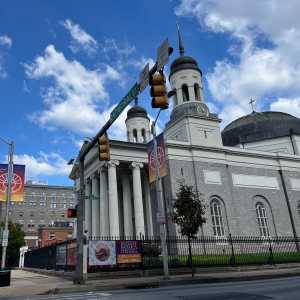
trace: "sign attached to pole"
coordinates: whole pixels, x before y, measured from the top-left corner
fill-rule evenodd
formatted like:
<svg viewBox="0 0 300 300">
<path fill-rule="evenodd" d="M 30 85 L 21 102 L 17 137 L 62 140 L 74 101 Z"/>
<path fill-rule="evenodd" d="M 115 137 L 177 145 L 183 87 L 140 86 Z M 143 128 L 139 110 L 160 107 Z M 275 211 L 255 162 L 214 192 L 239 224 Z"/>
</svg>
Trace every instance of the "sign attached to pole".
<svg viewBox="0 0 300 300">
<path fill-rule="evenodd" d="M 135 83 L 128 93 L 113 110 L 110 114 L 110 121 L 113 122 L 117 119 L 117 118 L 131 101 L 137 98 L 140 91 L 139 84 L 137 83 Z"/>
<path fill-rule="evenodd" d="M 24 200 L 24 185 L 25 169 L 25 165 L 13 165 L 13 173 L 11 191 L 11 201 L 18 202 L 20 202 Z M 8 165 L 6 164 L 0 164 L 0 201 L 6 201 L 6 192 L 8 184 Z"/>
<path fill-rule="evenodd" d="M 149 63 L 147 63 L 144 68 L 140 74 L 139 79 L 139 87 L 141 93 L 148 85 L 149 83 Z"/>
<path fill-rule="evenodd" d="M 159 169 L 159 173 L 160 177 L 163 177 L 167 175 L 167 167 L 165 154 L 165 150 L 163 133 L 162 133 L 156 137 L 157 145 L 157 152 Z M 148 155 L 149 183 L 155 182 L 156 178 L 156 163 L 155 159 L 156 159 L 154 148 L 154 144 L 153 139 L 152 141 L 148 143 L 147 148 Z"/>
<path fill-rule="evenodd" d="M 168 62 L 169 58 L 169 46 L 168 39 L 165 39 L 158 49 L 157 50 L 157 70 L 161 70 Z"/>
</svg>

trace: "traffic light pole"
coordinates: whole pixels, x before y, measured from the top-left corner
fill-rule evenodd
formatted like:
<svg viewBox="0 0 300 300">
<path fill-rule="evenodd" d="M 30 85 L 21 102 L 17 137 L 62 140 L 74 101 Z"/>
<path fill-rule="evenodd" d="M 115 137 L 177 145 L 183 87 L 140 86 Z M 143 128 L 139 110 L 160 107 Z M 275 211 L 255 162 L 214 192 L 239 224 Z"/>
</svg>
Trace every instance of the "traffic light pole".
<svg viewBox="0 0 300 300">
<path fill-rule="evenodd" d="M 158 156 L 158 151 L 156 135 L 156 123 L 160 114 L 161 110 L 162 109 L 160 109 L 156 118 L 154 122 L 152 123 L 151 130 L 153 136 L 154 152 L 155 159 L 156 177 L 156 194 L 158 206 L 158 214 L 160 226 L 160 235 L 162 250 L 163 261 L 164 279 L 169 279 L 168 258 L 168 251 L 166 239 L 167 238 L 166 229 L 166 220 L 164 202 L 164 198 L 162 186 L 162 180 L 160 174 L 160 166 Z"/>
<path fill-rule="evenodd" d="M 13 141 L 9 142 L 8 142 L 2 138 L 0 139 L 9 145 L 8 164 L 8 175 L 7 179 L 6 198 L 6 208 L 5 221 L 5 225 L 3 234 L 2 247 L 2 252 L 1 269 L 5 269 L 6 261 L 6 256 L 8 241 L 9 232 L 8 227 L 9 211 L 11 199 L 11 193 L 13 174 L 13 159 L 14 145 Z"/>
</svg>

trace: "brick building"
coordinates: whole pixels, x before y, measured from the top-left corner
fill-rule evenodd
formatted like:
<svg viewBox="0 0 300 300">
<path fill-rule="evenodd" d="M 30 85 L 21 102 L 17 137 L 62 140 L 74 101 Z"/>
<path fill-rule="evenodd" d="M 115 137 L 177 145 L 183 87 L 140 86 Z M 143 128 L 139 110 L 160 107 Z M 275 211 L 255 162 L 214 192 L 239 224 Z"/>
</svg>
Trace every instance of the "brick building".
<svg viewBox="0 0 300 300">
<path fill-rule="evenodd" d="M 10 208 L 10 220 L 17 223 L 21 224 L 25 234 L 26 245 L 30 248 L 38 246 L 38 229 L 44 227 L 54 226 L 56 222 L 72 223 L 72 220 L 67 218 L 67 208 L 74 207 L 76 203 L 74 191 L 73 187 L 65 186 L 54 186 L 43 184 L 37 184 L 30 182 L 25 183 L 24 196 L 24 201 L 16 203 L 12 201 Z M 5 212 L 5 207 L 4 203 L 0 203 L 0 220 L 4 220 Z"/>
</svg>

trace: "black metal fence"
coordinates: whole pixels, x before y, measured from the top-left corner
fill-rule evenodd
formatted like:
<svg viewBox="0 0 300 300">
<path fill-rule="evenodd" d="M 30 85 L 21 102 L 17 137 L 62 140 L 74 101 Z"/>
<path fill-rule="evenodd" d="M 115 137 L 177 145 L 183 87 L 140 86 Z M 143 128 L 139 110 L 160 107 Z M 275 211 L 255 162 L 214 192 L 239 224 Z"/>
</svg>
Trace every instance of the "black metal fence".
<svg viewBox="0 0 300 300">
<path fill-rule="evenodd" d="M 300 262 L 300 239 L 296 239 L 292 237 L 237 237 L 230 236 L 226 237 L 198 237 L 191 240 L 192 258 L 193 265 L 198 267 L 211 266 L 241 265 L 260 264 L 275 264 L 293 262 Z M 139 245 L 138 250 L 140 254 L 140 261 L 121 263 L 116 258 L 116 263 L 111 265 L 93 266 L 88 264 L 88 270 L 92 272 L 100 270 L 133 269 L 143 269 L 162 268 L 161 243 L 159 237 L 124 237 L 120 238 L 107 236 L 105 237 L 90 237 L 89 241 L 123 241 L 138 241 Z M 74 270 L 76 263 L 76 240 L 73 240 L 29 251 L 25 255 L 24 267 L 55 269 Z M 188 246 L 188 239 L 180 237 L 167 238 L 169 267 L 185 267 L 190 265 Z"/>
</svg>

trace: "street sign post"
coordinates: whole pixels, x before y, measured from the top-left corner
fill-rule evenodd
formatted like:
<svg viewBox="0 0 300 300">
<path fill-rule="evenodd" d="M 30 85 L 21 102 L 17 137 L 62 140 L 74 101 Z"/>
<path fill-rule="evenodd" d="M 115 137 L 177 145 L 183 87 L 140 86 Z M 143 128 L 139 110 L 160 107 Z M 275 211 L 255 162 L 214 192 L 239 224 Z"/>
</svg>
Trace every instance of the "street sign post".
<svg viewBox="0 0 300 300">
<path fill-rule="evenodd" d="M 140 74 L 139 79 L 139 89 L 141 93 L 148 85 L 149 83 L 149 63 L 147 63 L 144 68 Z"/>
<path fill-rule="evenodd" d="M 158 71 L 162 69 L 168 62 L 169 58 L 169 46 L 168 39 L 165 39 L 164 41 L 157 50 L 157 69 Z"/>
<path fill-rule="evenodd" d="M 138 95 L 140 91 L 139 88 L 139 84 L 137 83 L 135 83 L 128 93 L 119 103 L 113 110 L 110 114 L 110 121 L 113 122 L 114 122 L 117 118 L 131 101 L 137 98 Z"/>
</svg>

